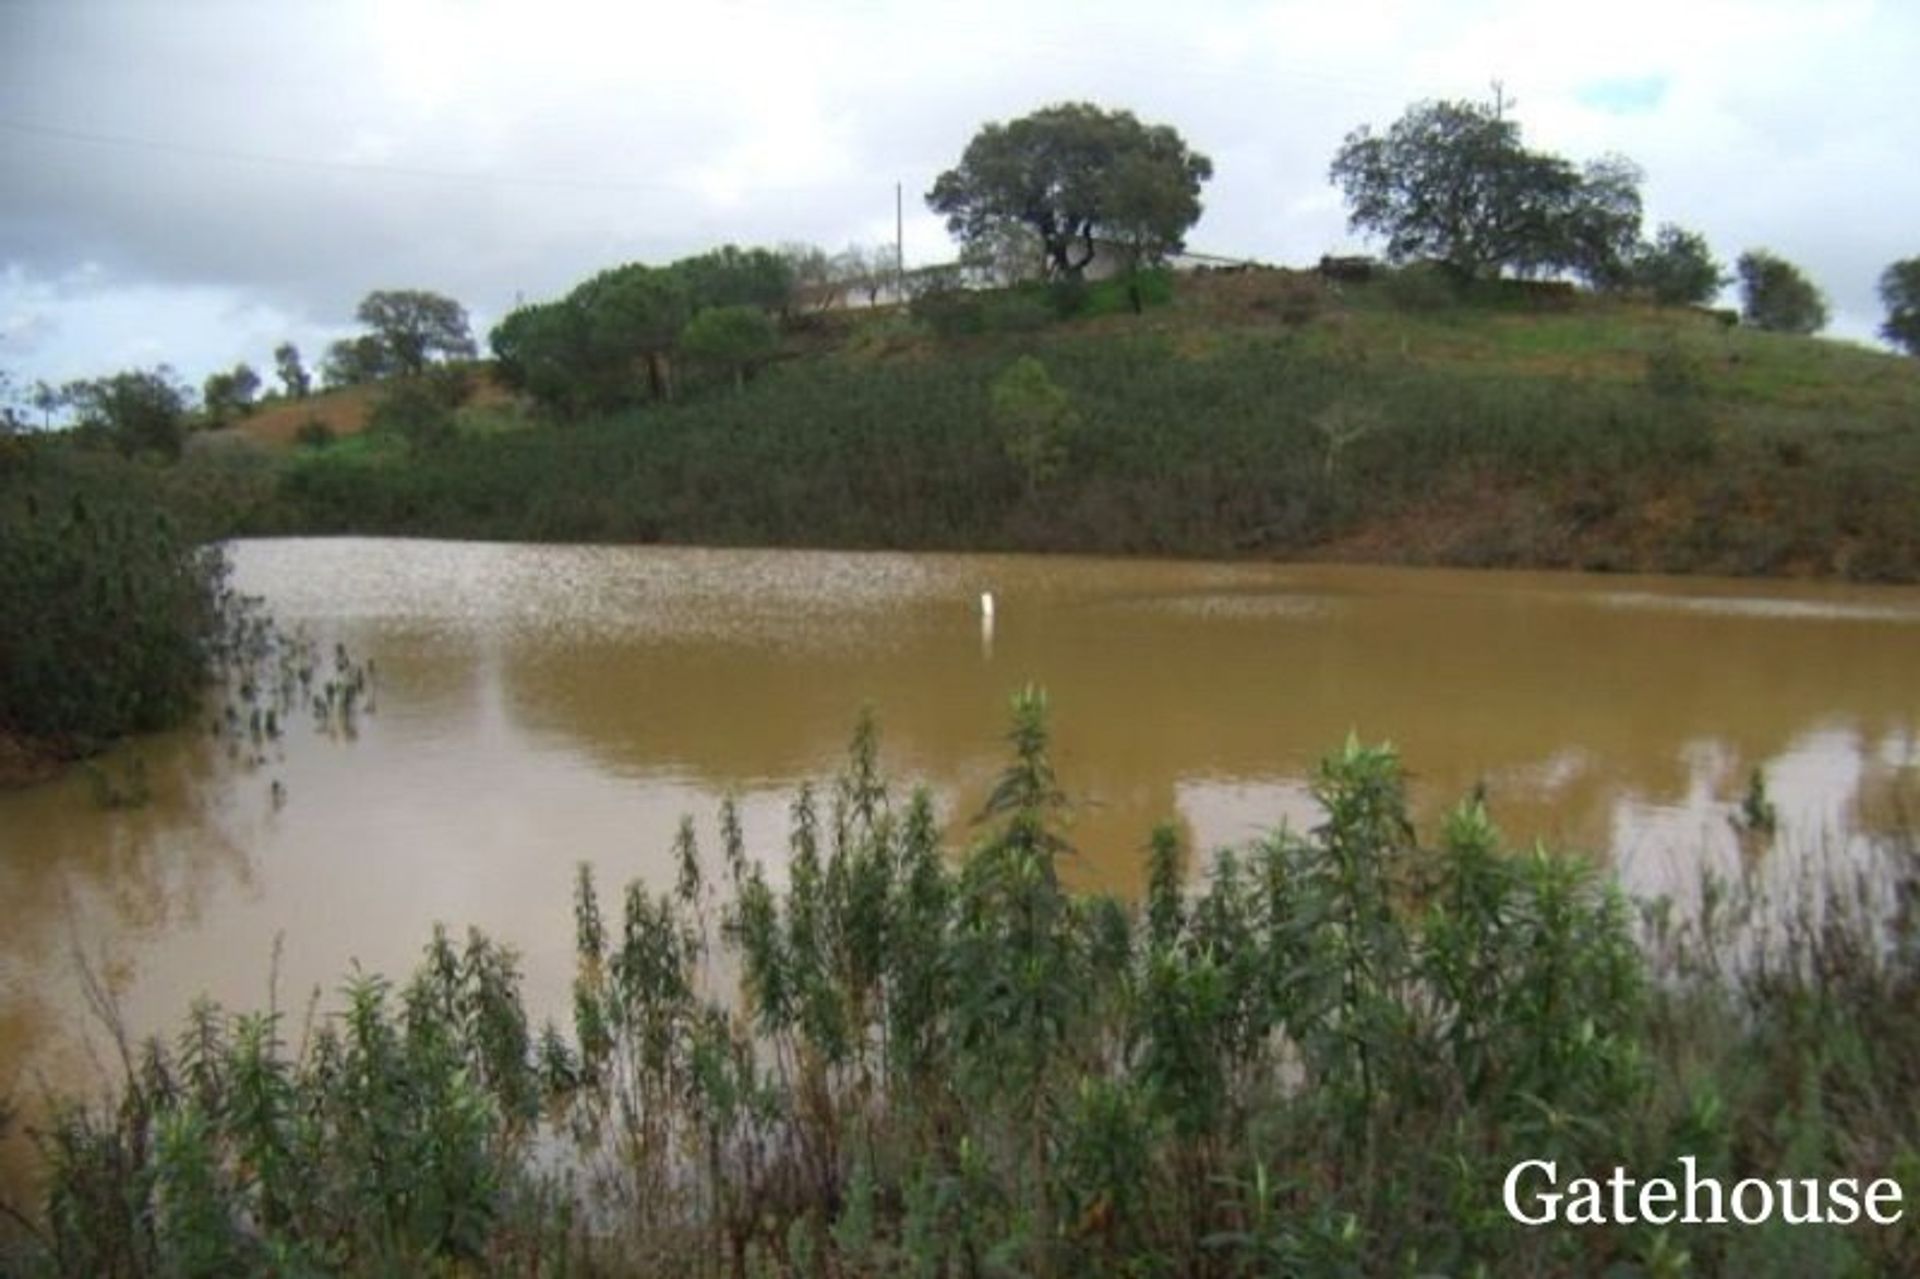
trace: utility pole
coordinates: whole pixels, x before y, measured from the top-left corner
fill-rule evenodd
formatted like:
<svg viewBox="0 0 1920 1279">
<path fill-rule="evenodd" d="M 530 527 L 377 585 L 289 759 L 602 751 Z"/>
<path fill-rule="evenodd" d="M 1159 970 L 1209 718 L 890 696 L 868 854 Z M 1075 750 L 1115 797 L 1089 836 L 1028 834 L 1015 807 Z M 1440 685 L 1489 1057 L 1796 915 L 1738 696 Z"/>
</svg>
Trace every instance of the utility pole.
<svg viewBox="0 0 1920 1279">
<path fill-rule="evenodd" d="M 896 299 L 900 304 L 905 302 L 904 273 L 903 205 L 902 184 L 896 181 Z"/>
</svg>

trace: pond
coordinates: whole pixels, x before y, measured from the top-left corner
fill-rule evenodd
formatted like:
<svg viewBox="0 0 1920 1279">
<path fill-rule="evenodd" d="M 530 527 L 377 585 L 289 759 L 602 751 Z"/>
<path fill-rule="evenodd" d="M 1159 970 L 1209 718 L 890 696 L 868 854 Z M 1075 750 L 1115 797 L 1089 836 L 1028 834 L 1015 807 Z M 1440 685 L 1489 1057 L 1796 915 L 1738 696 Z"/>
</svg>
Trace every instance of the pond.
<svg viewBox="0 0 1920 1279">
<path fill-rule="evenodd" d="M 836 768 L 862 706 L 876 713 L 888 773 L 932 788 L 958 845 L 1002 762 L 1008 695 L 1029 681 L 1049 691 L 1058 775 L 1076 802 L 1072 883 L 1133 893 L 1152 824 L 1173 818 L 1202 850 L 1316 820 L 1308 787 L 1316 761 L 1353 734 L 1399 747 L 1424 822 L 1479 786 L 1513 840 L 1541 839 L 1608 858 L 1636 893 L 1688 896 L 1705 870 L 1789 877 L 1857 857 L 1864 836 L 1910 818 L 1920 754 L 1920 591 L 1825 584 L 1078 558 L 548 546 L 340 539 L 248 541 L 231 548 L 238 586 L 265 599 L 280 622 L 372 665 L 371 707 L 349 731 L 319 731 L 300 714 L 259 763 L 234 756 L 205 724 L 131 744 L 99 765 L 110 777 L 138 767 L 152 798 L 139 808 L 101 808 L 85 772 L 0 797 L 0 890 L 12 916 L 0 945 L 0 1093 L 87 1066 L 75 953 L 85 954 L 137 1033 L 175 1026 L 193 996 L 263 1007 L 275 972 L 278 1004 L 297 1015 L 315 986 L 331 994 L 351 963 L 403 977 L 435 923 L 478 926 L 521 951 L 533 1006 L 560 1011 L 570 975 L 573 867 L 591 861 L 606 893 L 636 876 L 664 885 L 678 819 L 692 813 L 710 850 L 721 796 L 739 798 L 751 851 L 778 864 L 795 785 Z M 1769 846 L 1740 841 L 1729 818 L 1758 767 L 1781 817 Z"/>
</svg>

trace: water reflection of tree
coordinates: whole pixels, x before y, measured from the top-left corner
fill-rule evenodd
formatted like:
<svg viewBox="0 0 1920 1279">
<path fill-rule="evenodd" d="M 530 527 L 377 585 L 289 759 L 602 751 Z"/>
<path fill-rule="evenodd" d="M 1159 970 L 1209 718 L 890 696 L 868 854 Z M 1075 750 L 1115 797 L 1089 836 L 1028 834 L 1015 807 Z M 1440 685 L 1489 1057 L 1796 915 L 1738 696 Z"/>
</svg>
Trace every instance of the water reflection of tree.
<svg viewBox="0 0 1920 1279">
<path fill-rule="evenodd" d="M 147 802 L 128 808 L 103 809 L 90 793 L 86 777 L 77 770 L 37 788 L 0 797 L 0 822 L 10 854 L 0 866 L 11 916 L 3 947 L 10 962 L 36 964 L 65 947 L 69 905 L 87 912 L 105 909 L 98 922 L 124 937 L 196 921 L 210 896 L 227 880 L 246 888 L 255 874 L 251 856 L 216 819 L 235 783 L 223 746 L 203 731 L 181 731 L 142 739 L 119 748 L 103 765 L 111 769 L 135 753 L 143 760 L 151 794 Z"/>
<path fill-rule="evenodd" d="M 195 925 L 219 892 L 229 884 L 250 888 L 255 869 L 251 854 L 215 819 L 233 786 L 225 748 L 201 728 L 142 738 L 109 754 L 99 766 L 118 769 L 136 754 L 143 762 L 150 798 L 137 808 L 102 809 L 80 769 L 40 786 L 0 795 L 0 900 L 6 900 L 9 918 L 0 943 L 0 1092 L 30 1106 L 36 1077 L 69 1077 L 68 1067 L 83 1063 L 84 1006 L 75 994 L 75 947 L 95 957 L 107 979 L 123 986 L 134 971 L 143 942 L 171 929 Z M 19 1171 L 18 1145 L 0 1156 L 6 1170 Z"/>
</svg>

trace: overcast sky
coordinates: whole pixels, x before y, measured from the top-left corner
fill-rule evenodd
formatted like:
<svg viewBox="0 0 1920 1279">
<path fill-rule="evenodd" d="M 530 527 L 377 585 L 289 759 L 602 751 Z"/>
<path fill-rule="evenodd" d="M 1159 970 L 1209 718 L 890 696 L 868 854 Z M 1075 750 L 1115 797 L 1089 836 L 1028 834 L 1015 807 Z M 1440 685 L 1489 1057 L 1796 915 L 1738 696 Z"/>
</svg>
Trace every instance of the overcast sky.
<svg viewBox="0 0 1920 1279">
<path fill-rule="evenodd" d="M 374 287 L 432 288 L 467 304 L 479 335 L 519 298 L 550 298 L 597 269 L 630 260 L 663 261 L 721 243 L 892 241 L 895 181 L 905 184 L 908 263 L 947 259 L 955 251 L 922 196 L 980 125 L 1063 100 L 1087 100 L 1172 126 L 1216 164 L 1190 248 L 1293 265 L 1366 246 L 1350 234 L 1326 166 L 1345 133 L 1363 122 L 1384 127 L 1417 98 L 1482 97 L 1500 80 L 1531 145 L 1580 160 L 1619 151 L 1644 166 L 1648 228 L 1670 219 L 1704 232 L 1723 261 L 1763 245 L 1802 265 L 1832 300 L 1835 335 L 1869 340 L 1882 317 L 1874 283 L 1885 264 L 1920 252 L 1920 5 L 1908 0 L 1616 0 L 1596 4 L 1385 0 L 1282 0 L 1278 3 L 874 0 L 837 3 L 295 2 L 0 3 L 0 366 L 18 385 L 170 362 L 192 382 L 243 358 L 267 370 L 274 344 L 292 337 L 315 364 L 326 342 L 351 330 L 354 303 Z"/>
</svg>

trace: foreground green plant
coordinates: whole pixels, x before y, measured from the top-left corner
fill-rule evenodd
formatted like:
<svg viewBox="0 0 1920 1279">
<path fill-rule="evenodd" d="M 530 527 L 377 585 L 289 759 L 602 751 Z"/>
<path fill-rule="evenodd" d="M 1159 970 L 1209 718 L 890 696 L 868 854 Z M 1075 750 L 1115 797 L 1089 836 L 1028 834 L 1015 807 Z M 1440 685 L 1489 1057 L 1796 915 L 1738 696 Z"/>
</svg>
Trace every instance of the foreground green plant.
<svg viewBox="0 0 1920 1279">
<path fill-rule="evenodd" d="M 124 1080 L 107 1102 L 68 1098 L 39 1132 L 46 1191 L 9 1261 L 28 1274 L 568 1272 L 803 1275 L 1633 1273 L 1900 1273 L 1920 1259 L 1912 1230 L 1816 1230 L 1781 1238 L 1725 1228 L 1525 1230 L 1501 1210 L 1501 1179 L 1521 1157 L 1582 1169 L 1651 1168 L 1686 1152 L 1715 1174 L 1916 1176 L 1916 950 L 1908 924 L 1834 915 L 1740 976 L 1647 958 L 1620 893 L 1577 859 L 1506 849 L 1478 801 L 1456 808 L 1431 844 L 1415 835 L 1395 753 L 1349 741 L 1316 774 L 1322 823 L 1219 853 L 1196 885 L 1174 828 L 1153 832 L 1143 902 L 1072 896 L 1062 885 L 1070 804 L 1048 761 L 1045 697 L 1029 689 L 1013 703 L 1009 760 L 957 862 L 941 850 L 931 797 L 887 785 L 872 723 L 862 720 L 841 777 L 795 797 L 783 876 L 750 859 L 736 808 L 725 804 L 711 855 L 683 825 L 672 886 L 629 885 L 612 919 L 586 866 L 575 879 L 576 970 L 570 1031 L 529 1025 L 513 953 L 475 933 L 460 947 L 440 931 L 405 989 L 361 973 L 290 1048 L 280 1012 L 236 1016 L 198 1005 L 176 1044 L 123 1045 Z"/>
</svg>

